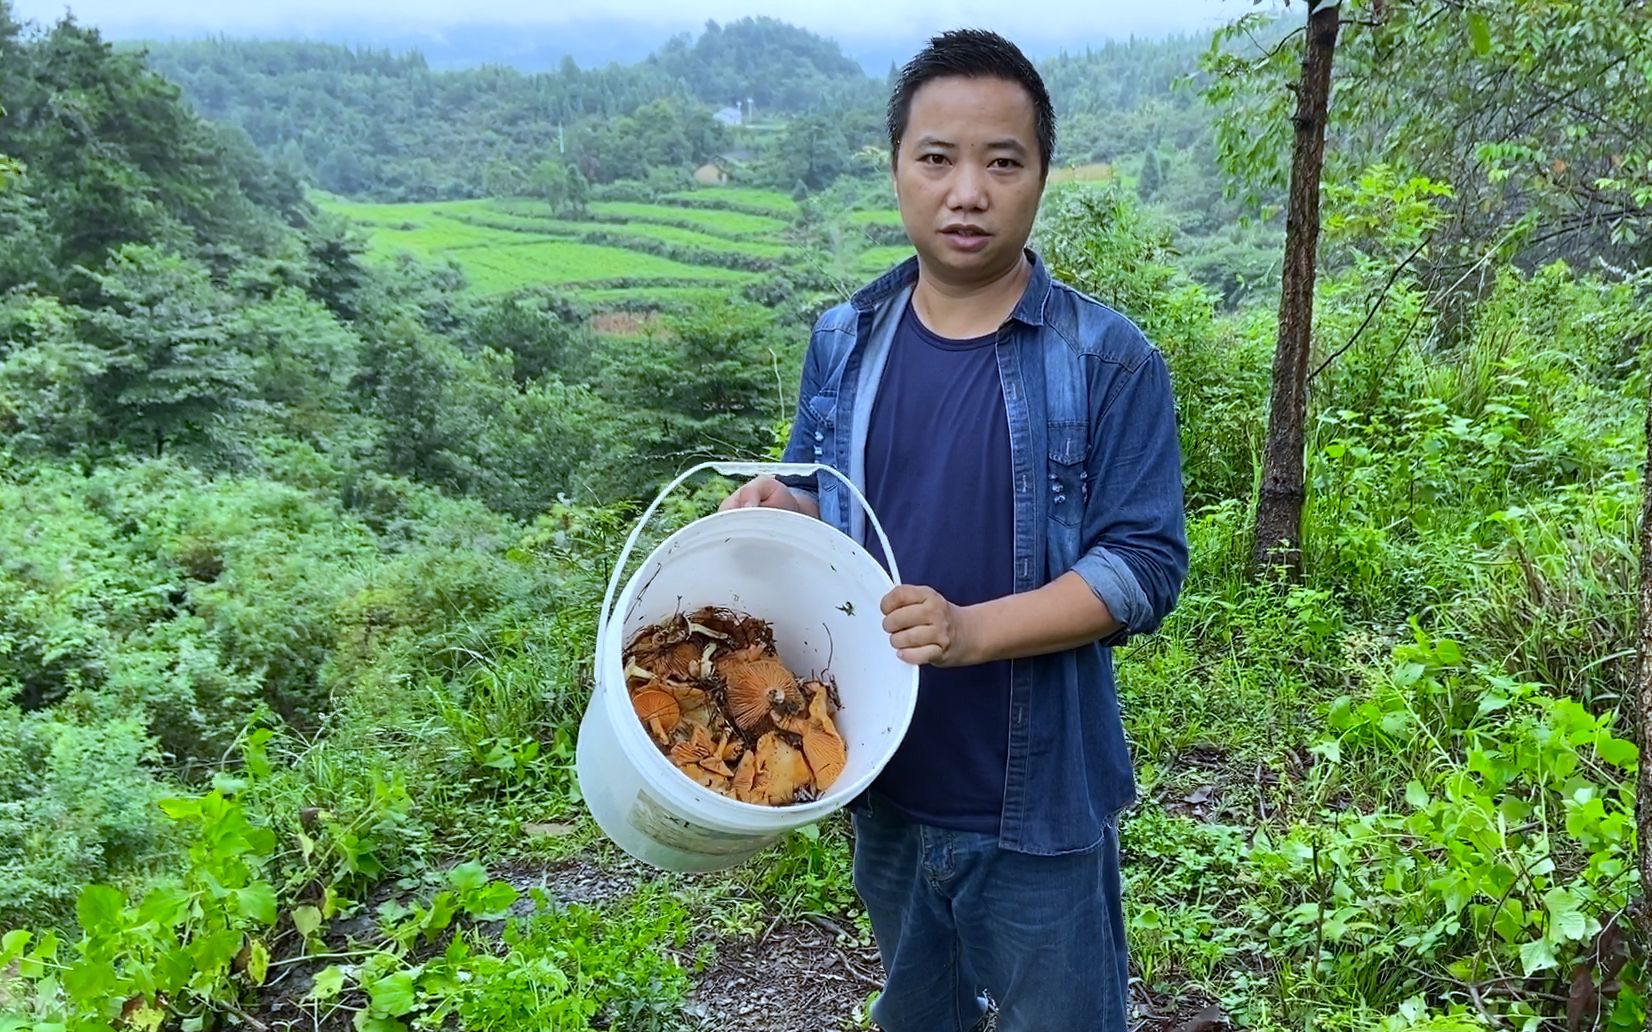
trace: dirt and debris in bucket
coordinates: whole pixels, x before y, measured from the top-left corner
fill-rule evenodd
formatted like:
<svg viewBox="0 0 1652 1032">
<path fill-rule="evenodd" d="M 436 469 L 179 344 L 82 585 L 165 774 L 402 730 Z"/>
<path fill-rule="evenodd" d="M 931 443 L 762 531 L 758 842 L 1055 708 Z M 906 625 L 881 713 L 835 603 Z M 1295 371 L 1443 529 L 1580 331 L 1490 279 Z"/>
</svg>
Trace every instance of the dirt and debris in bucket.
<svg viewBox="0 0 1652 1032">
<path fill-rule="evenodd" d="M 828 790 L 846 767 L 846 747 L 833 718 L 842 706 L 835 684 L 827 673 L 802 679 L 778 658 L 771 623 L 727 608 L 706 607 L 641 628 L 631 639 L 623 653 L 627 689 L 640 722 L 661 751 L 686 776 L 712 790 L 743 802 L 779 806 L 812 801 Z"/>
</svg>

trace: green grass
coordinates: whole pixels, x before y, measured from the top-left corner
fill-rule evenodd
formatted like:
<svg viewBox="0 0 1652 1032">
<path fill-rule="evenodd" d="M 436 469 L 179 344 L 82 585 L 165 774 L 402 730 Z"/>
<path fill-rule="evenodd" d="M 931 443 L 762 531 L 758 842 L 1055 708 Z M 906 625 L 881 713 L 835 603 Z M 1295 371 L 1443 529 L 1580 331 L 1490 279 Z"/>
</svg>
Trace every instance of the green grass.
<svg viewBox="0 0 1652 1032">
<path fill-rule="evenodd" d="M 354 202 L 333 195 L 317 193 L 312 197 L 323 209 L 376 227 L 391 227 L 428 224 L 433 220 L 450 221 L 457 216 L 486 214 L 496 202 L 485 199 L 440 202 L 386 203 Z"/>
<path fill-rule="evenodd" d="M 1052 168 L 1049 174 L 1049 180 L 1053 183 L 1080 182 L 1104 182 L 1114 179 L 1117 173 L 1110 163 L 1091 163 L 1087 164 Z"/>
<path fill-rule="evenodd" d="M 690 227 L 718 235 L 733 237 L 773 237 L 785 229 L 787 223 L 777 218 L 748 212 L 619 201 L 607 201 L 591 203 L 590 209 L 594 216 Z"/>
<path fill-rule="evenodd" d="M 574 288 L 572 295 L 595 310 L 628 309 L 647 309 L 663 311 L 674 311 L 688 308 L 700 303 L 716 301 L 730 296 L 730 289 L 725 287 L 665 286 L 615 288 L 606 287 L 588 288 Z"/>
<path fill-rule="evenodd" d="M 676 285 L 700 281 L 735 283 L 749 278 L 753 274 L 715 267 L 692 265 L 621 248 L 559 240 L 521 242 L 493 242 L 492 246 L 472 248 L 447 253 L 462 265 L 479 292 L 494 293 L 537 284 L 613 283 L 617 281 L 645 280 Z"/>
<path fill-rule="evenodd" d="M 701 249 L 712 252 L 740 257 L 766 258 L 778 261 L 786 255 L 788 248 L 780 244 L 756 240 L 732 239 L 678 226 L 638 221 L 572 220 L 491 213 L 462 218 L 467 224 L 510 232 L 571 239 L 598 233 L 640 238 Z"/>
<path fill-rule="evenodd" d="M 871 225 L 897 227 L 903 226 L 902 218 L 898 210 L 890 209 L 876 209 L 850 212 L 847 219 L 851 224 L 859 226 Z"/>
<path fill-rule="evenodd" d="M 779 260 L 790 250 L 782 244 L 753 240 L 733 240 L 678 226 L 636 221 L 626 223 L 568 223 L 570 227 L 585 227 L 585 231 L 599 231 L 644 237 L 664 242 L 700 248 L 712 251 Z"/>
<path fill-rule="evenodd" d="M 777 217 L 731 208 L 697 206 L 709 200 L 776 212 L 797 207 L 783 194 L 746 188 L 722 188 L 669 195 L 681 203 L 597 202 L 591 205 L 591 220 L 560 218 L 543 202 L 520 198 L 398 204 L 360 203 L 318 192 L 313 197 L 322 208 L 356 221 L 367 230 L 369 257 L 384 261 L 404 251 L 429 262 L 454 261 L 464 270 L 476 292 L 488 295 L 541 284 L 575 288 L 597 311 L 605 307 L 674 309 L 706 297 L 705 288 L 713 284 L 738 284 L 757 273 L 672 259 L 648 252 L 660 245 L 697 249 L 708 262 L 770 261 L 777 267 L 797 259 L 797 251 L 781 240 L 788 223 Z M 908 245 L 874 247 L 846 259 L 843 278 L 872 278 L 911 255 Z M 850 213 L 849 220 L 854 226 L 899 226 L 897 211 L 873 210 Z M 610 235 L 615 239 L 601 244 L 584 240 L 594 234 Z"/>
<path fill-rule="evenodd" d="M 914 253 L 910 245 L 871 247 L 857 257 L 854 269 L 858 273 L 870 276 L 879 275 L 908 258 Z"/>
<path fill-rule="evenodd" d="M 798 203 L 785 193 L 749 187 L 736 187 L 726 186 L 674 192 L 663 196 L 665 200 L 678 201 L 686 204 L 725 207 L 731 210 L 773 215 L 788 219 L 797 213 Z"/>
<path fill-rule="evenodd" d="M 782 247 L 756 242 L 740 243 L 666 226 L 614 226 L 520 215 L 522 203 L 485 200 L 406 204 L 361 204 L 326 196 L 317 198 L 324 208 L 358 221 L 369 228 L 369 255 L 383 260 L 403 251 L 427 260 L 451 259 L 463 268 L 474 289 L 486 295 L 541 284 L 614 286 L 621 280 L 629 288 L 741 282 L 752 274 L 713 266 L 691 264 L 616 246 L 584 243 L 571 237 L 601 229 L 727 252 L 779 257 Z M 735 220 L 752 218 L 734 213 Z M 705 213 L 714 217 L 731 213 Z"/>
</svg>

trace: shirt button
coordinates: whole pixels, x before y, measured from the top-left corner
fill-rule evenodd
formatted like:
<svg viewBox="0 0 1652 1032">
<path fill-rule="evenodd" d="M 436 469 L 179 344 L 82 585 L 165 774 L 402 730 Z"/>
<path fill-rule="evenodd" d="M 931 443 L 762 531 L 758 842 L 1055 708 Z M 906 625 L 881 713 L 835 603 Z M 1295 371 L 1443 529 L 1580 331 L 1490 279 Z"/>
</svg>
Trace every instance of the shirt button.
<svg viewBox="0 0 1652 1032">
<path fill-rule="evenodd" d="M 823 441 L 824 437 L 823 432 L 817 430 L 814 436 L 816 441 Z"/>
</svg>

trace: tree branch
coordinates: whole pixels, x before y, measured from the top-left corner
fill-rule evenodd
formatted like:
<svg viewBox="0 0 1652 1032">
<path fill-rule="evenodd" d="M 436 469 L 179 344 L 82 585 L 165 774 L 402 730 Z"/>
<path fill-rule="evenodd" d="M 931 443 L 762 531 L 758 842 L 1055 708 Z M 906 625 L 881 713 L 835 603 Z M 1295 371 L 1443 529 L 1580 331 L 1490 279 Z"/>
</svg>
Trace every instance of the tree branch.
<svg viewBox="0 0 1652 1032">
<path fill-rule="evenodd" d="M 1363 321 L 1350 338 L 1340 347 L 1324 359 L 1322 363 L 1309 374 L 1308 381 L 1310 383 L 1339 357 L 1353 347 L 1363 333 L 1369 326 L 1401 272 L 1414 261 L 1433 239 L 1431 235 L 1420 242 L 1414 250 L 1392 270 L 1387 280 L 1368 310 Z"/>
</svg>

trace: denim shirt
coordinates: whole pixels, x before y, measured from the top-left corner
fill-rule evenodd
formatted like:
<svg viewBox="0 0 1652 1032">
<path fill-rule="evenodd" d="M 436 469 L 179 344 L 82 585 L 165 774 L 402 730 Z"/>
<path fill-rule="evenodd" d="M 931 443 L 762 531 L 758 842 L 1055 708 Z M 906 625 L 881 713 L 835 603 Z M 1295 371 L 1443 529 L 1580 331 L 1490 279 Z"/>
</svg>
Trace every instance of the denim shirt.
<svg viewBox="0 0 1652 1032">
<path fill-rule="evenodd" d="M 1111 648 L 1131 636 L 1155 630 L 1177 600 L 1187 569 L 1180 454 L 1170 377 L 1162 355 L 1130 321 L 1106 306 L 1051 278 L 1037 254 L 1027 250 L 1033 268 L 1025 293 L 998 332 L 995 348 L 1008 420 L 1013 487 L 1015 592 L 1031 591 L 1072 570 L 1082 577 L 1121 626 L 1104 640 L 1069 650 L 1012 662 L 1010 734 L 999 845 L 1009 850 L 1048 855 L 1084 850 L 1101 842 L 1105 828 L 1137 795 L 1115 687 Z M 806 353 L 799 402 L 784 460 L 828 464 L 865 487 L 865 442 L 874 400 L 901 313 L 918 278 L 917 260 L 913 257 L 819 318 Z M 852 498 L 830 477 L 796 483 L 793 489 L 816 499 L 822 520 L 864 543 L 866 518 Z"/>
</svg>

